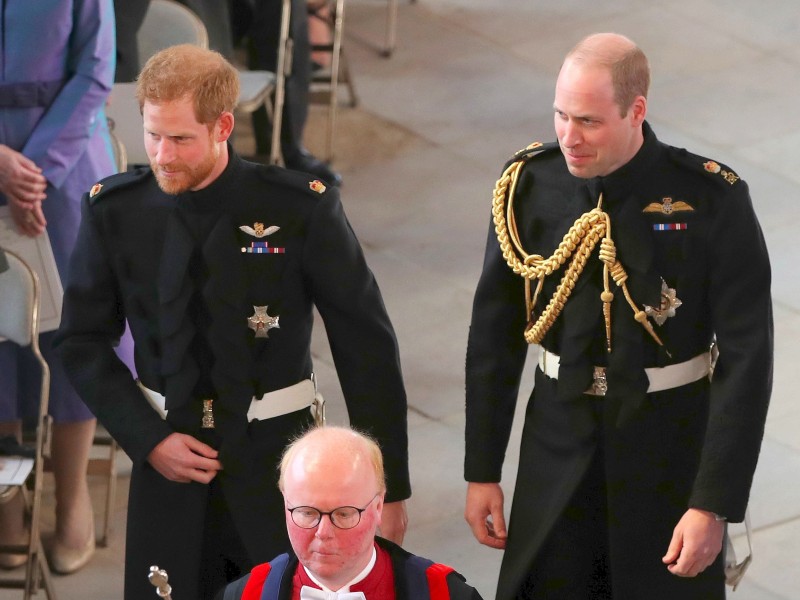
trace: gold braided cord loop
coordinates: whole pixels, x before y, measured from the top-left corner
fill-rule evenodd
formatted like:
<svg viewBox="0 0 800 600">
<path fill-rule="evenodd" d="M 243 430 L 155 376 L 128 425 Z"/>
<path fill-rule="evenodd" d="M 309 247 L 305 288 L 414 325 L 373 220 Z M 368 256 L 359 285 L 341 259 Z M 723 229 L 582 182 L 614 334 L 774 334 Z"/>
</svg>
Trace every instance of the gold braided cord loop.
<svg viewBox="0 0 800 600">
<path fill-rule="evenodd" d="M 611 352 L 611 313 L 610 304 L 614 297 L 610 289 L 609 277 L 622 289 L 626 299 L 633 310 L 635 320 L 641 323 L 658 344 L 662 344 L 643 311 L 638 308 L 631 297 L 626 286 L 627 274 L 622 266 L 616 259 L 616 249 L 611 236 L 611 224 L 609 216 L 602 209 L 602 193 L 596 208 L 580 216 L 574 223 L 552 255 L 548 259 L 536 254 L 528 254 L 521 245 L 513 209 L 513 205 L 519 172 L 525 162 L 517 160 L 507 168 L 496 183 L 493 195 L 493 219 L 496 233 L 503 257 L 510 268 L 525 279 L 526 306 L 529 322 L 523 335 L 529 344 L 539 344 L 562 311 L 594 248 L 600 242 L 599 258 L 604 264 L 604 290 L 601 295 L 607 339 L 607 350 Z M 535 306 L 545 278 L 561 268 L 566 262 L 570 262 L 553 296 L 535 322 L 531 322 Z M 536 290 L 532 297 L 530 289 L 532 280 L 537 280 Z M 535 148 L 537 143 L 528 147 Z"/>
</svg>

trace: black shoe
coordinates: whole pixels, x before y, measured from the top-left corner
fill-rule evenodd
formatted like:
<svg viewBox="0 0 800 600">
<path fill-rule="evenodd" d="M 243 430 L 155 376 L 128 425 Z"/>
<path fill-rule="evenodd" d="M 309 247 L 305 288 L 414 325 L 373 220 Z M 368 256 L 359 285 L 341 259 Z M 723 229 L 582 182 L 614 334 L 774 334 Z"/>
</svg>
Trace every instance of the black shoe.
<svg viewBox="0 0 800 600">
<path fill-rule="evenodd" d="M 334 171 L 325 163 L 312 155 L 306 151 L 302 151 L 285 160 L 286 168 L 309 173 L 321 179 L 329 185 L 336 187 L 340 187 L 342 183 L 342 179 L 340 174 Z"/>
</svg>

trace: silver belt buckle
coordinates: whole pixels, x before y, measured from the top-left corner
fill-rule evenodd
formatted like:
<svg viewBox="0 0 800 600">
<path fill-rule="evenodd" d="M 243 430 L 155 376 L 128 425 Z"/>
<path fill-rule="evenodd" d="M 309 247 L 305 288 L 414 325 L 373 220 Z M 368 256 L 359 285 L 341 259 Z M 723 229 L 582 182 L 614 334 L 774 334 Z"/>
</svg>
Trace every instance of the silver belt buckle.
<svg viewBox="0 0 800 600">
<path fill-rule="evenodd" d="M 605 396 L 608 388 L 606 373 L 606 367 L 594 367 L 593 376 L 593 380 L 591 390 L 591 394 L 599 396 Z"/>
<path fill-rule="evenodd" d="M 213 410 L 213 399 L 203 399 L 203 411 L 201 423 L 201 428 L 206 429 L 215 429 L 215 424 Z"/>
</svg>

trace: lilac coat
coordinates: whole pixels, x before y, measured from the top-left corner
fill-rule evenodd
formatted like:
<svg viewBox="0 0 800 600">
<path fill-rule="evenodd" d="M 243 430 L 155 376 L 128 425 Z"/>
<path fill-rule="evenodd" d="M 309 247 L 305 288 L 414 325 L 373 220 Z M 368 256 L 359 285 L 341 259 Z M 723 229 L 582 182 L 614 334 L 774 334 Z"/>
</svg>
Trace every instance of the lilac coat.
<svg viewBox="0 0 800 600">
<path fill-rule="evenodd" d="M 115 53 L 113 0 L 0 0 L 0 142 L 24 154 L 41 168 L 48 182 L 43 208 L 54 254 L 63 281 L 67 276 L 67 263 L 76 239 L 80 217 L 80 197 L 98 180 L 116 171 L 103 107 L 113 85 Z M 0 420 L 15 418 L 16 398 L 24 395 L 28 385 L 26 359 L 7 343 L 2 343 L 0 351 Z M 49 334 L 43 334 L 41 343 L 53 370 L 51 409 L 57 420 L 80 420 L 90 416 L 60 372 L 58 361 L 49 355 Z M 7 200 L 0 192 L 0 206 Z"/>
</svg>

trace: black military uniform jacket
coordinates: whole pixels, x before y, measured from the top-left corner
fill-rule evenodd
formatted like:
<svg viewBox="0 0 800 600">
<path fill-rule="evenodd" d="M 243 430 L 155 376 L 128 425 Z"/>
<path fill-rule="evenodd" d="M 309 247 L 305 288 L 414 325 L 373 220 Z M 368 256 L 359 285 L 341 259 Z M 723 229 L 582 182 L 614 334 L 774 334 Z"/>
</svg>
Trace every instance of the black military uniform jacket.
<svg viewBox="0 0 800 600">
<path fill-rule="evenodd" d="M 66 288 L 58 347 L 70 377 L 83 399 L 136 464 L 131 486 L 126 563 L 126 597 L 141 597 L 149 585 L 139 573 L 157 559 L 189 597 L 197 597 L 198 569 L 206 498 L 205 485 L 170 483 L 145 462 L 152 448 L 174 431 L 190 434 L 218 447 L 223 468 L 217 478 L 235 525 L 255 565 L 287 548 L 275 468 L 285 442 L 311 419 L 288 416 L 248 423 L 246 416 L 251 399 L 309 378 L 312 372 L 310 349 L 314 305 L 323 319 L 352 425 L 373 433 L 383 449 L 388 479 L 388 502 L 409 497 L 406 403 L 395 336 L 376 282 L 342 208 L 337 191 L 303 174 L 242 161 L 229 147 L 230 160 L 224 172 L 206 188 L 173 196 L 162 192 L 149 168 L 109 177 L 83 199 L 82 222 Z M 152 408 L 113 349 L 127 321 L 134 338 L 137 376 L 146 387 L 166 395 L 167 421 Z M 256 337 L 248 322 L 259 306 L 279 321 L 266 337 Z M 212 397 L 216 427 L 210 440 L 201 428 L 202 398 Z"/>
<path fill-rule="evenodd" d="M 636 536 L 636 528 L 655 539 L 653 552 L 665 553 L 672 527 L 688 507 L 703 508 L 739 522 L 743 518 L 761 442 L 772 379 L 772 326 L 769 263 L 765 243 L 753 210 L 746 184 L 726 166 L 659 142 L 646 122 L 644 146 L 628 164 L 606 177 L 583 180 L 570 175 L 557 144 L 547 145 L 527 161 L 520 174 L 514 207 L 522 245 L 527 253 L 549 257 L 577 218 L 597 206 L 600 193 L 610 220 L 618 258 L 628 273 L 627 287 L 638 306 L 660 307 L 662 285 L 674 289 L 681 304 L 663 325 L 653 325 L 665 345 L 658 346 L 638 323 L 619 289 L 612 304 L 612 352 L 607 354 L 601 304 L 602 266 L 595 249 L 555 325 L 545 335 L 542 346 L 562 358 L 558 381 L 545 384 L 541 372 L 527 411 L 515 500 L 498 598 L 512 597 L 534 555 L 586 468 L 596 443 L 604 444 L 606 476 L 610 486 L 609 511 L 632 525 L 619 537 Z M 526 325 L 524 281 L 507 266 L 491 224 L 482 275 L 476 292 L 467 353 L 465 479 L 477 482 L 499 482 L 527 347 L 523 334 Z M 714 379 L 648 395 L 645 369 L 683 362 L 706 351 L 715 335 L 720 351 Z M 594 365 L 607 366 L 608 392 L 603 400 L 604 422 L 599 426 L 585 411 Z M 538 301 L 537 316 L 550 299 L 564 271 L 549 276 Z M 618 554 L 635 567 L 637 557 L 646 554 L 637 542 Z M 666 571 L 662 565 L 647 564 L 656 571 L 641 572 L 643 580 Z"/>
<path fill-rule="evenodd" d="M 343 211 L 337 191 L 291 171 L 247 163 L 231 152 L 230 164 L 217 180 L 202 190 L 169 197 L 160 190 L 149 168 L 108 178 L 93 197 L 84 198 L 82 223 L 65 297 L 59 344 L 64 361 L 81 396 L 134 460 L 143 461 L 155 445 L 174 429 L 148 406 L 124 365 L 115 358 L 112 348 L 128 319 L 135 342 L 138 377 L 147 387 L 165 394 L 170 417 L 210 386 L 222 429 L 241 430 L 251 399 L 309 378 L 312 368 L 309 345 L 315 304 L 323 318 L 353 425 L 373 432 L 379 439 L 386 457 L 391 501 L 407 497 L 406 402 L 395 337 L 377 285 Z M 257 338 L 247 324 L 255 306 L 266 306 L 269 316 L 279 316 L 279 327 L 269 330 L 267 338 Z M 259 223 L 278 230 L 259 239 L 247 232 Z M 246 248 L 261 241 L 274 253 L 247 253 Z M 195 277 L 192 272 L 204 268 L 208 271 Z M 197 280 L 205 282 L 202 290 L 195 289 Z M 198 322 L 207 326 L 207 332 L 198 331 Z"/>
</svg>

